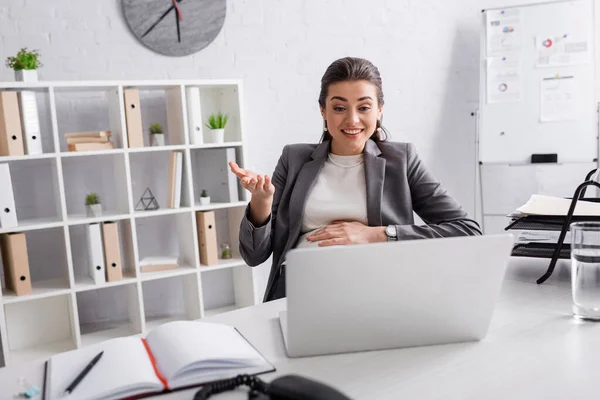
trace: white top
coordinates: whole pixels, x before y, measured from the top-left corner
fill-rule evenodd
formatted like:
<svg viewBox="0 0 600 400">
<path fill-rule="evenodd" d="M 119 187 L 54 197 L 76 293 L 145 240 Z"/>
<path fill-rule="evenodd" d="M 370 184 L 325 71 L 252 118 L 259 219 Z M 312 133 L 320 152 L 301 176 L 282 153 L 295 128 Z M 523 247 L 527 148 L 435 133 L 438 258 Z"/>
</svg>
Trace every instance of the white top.
<svg viewBox="0 0 600 400">
<path fill-rule="evenodd" d="M 337 220 L 356 221 L 367 224 L 366 183 L 364 169 L 364 158 L 363 154 L 347 156 L 341 156 L 330 153 L 307 199 L 302 220 L 301 235 L 297 243 L 296 248 L 317 246 L 317 242 L 307 242 L 306 237 L 315 230 L 322 228 Z"/>
</svg>

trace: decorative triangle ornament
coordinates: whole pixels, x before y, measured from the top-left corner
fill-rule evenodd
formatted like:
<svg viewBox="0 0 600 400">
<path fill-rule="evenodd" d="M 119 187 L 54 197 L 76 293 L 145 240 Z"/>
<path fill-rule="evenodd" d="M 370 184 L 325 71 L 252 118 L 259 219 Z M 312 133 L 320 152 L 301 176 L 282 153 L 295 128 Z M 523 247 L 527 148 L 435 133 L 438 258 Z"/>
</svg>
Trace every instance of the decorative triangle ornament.
<svg viewBox="0 0 600 400">
<path fill-rule="evenodd" d="M 157 202 L 155 197 L 149 188 L 146 189 L 142 196 L 136 205 L 135 210 L 139 211 L 156 210 L 160 208 Z"/>
</svg>

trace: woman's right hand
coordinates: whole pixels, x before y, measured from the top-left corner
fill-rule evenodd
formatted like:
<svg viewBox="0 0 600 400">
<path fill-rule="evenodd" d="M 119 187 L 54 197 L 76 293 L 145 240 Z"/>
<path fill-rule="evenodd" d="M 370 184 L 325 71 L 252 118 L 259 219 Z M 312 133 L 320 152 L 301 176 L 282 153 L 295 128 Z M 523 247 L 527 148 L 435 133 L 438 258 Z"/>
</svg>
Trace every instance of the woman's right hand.
<svg viewBox="0 0 600 400">
<path fill-rule="evenodd" d="M 267 200 L 272 198 L 275 188 L 271 181 L 270 177 L 267 175 L 261 176 L 249 170 L 240 168 L 235 162 L 228 162 L 231 170 L 240 180 L 241 185 L 252 194 L 253 198 Z"/>
</svg>

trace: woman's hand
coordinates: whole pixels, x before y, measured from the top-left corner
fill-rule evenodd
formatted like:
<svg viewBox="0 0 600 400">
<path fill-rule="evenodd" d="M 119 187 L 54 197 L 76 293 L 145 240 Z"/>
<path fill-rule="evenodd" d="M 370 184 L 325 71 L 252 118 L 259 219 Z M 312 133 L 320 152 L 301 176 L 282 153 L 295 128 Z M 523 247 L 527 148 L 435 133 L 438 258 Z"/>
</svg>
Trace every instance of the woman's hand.
<svg viewBox="0 0 600 400">
<path fill-rule="evenodd" d="M 241 185 L 252 194 L 253 198 L 265 200 L 269 199 L 274 195 L 275 188 L 271 181 L 270 177 L 267 175 L 261 176 L 249 170 L 240 168 L 235 162 L 228 162 L 231 170 L 240 180 Z"/>
<path fill-rule="evenodd" d="M 359 244 L 382 242 L 388 241 L 385 232 L 385 227 L 382 226 L 374 227 L 367 226 L 359 222 L 333 221 L 331 224 L 313 233 L 307 237 L 307 241 L 318 242 L 318 246 L 331 246 L 336 245 Z"/>
</svg>

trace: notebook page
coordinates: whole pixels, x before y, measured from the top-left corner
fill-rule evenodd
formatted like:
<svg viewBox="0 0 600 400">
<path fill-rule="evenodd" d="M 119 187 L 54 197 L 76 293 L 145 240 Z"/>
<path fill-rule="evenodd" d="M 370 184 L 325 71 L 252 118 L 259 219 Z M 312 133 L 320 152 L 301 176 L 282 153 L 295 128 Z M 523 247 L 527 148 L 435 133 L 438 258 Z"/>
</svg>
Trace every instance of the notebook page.
<svg viewBox="0 0 600 400">
<path fill-rule="evenodd" d="M 212 369 L 233 368 L 242 366 L 265 365 L 263 358 L 233 327 L 221 324 L 193 321 L 177 321 L 164 324 L 154 329 L 148 334 L 146 339 L 155 357 L 158 368 L 170 384 L 178 374 L 182 370 L 204 365 L 208 368 L 207 373 Z"/>
<path fill-rule="evenodd" d="M 144 393 L 160 391 L 164 388 L 162 384 L 156 376 L 144 345 L 140 338 L 118 338 L 92 346 L 55 355 L 50 360 L 48 375 L 49 395 L 45 398 L 74 400 L 81 399 L 100 399 L 105 398 L 111 394 L 120 394 L 115 397 L 125 397 L 134 393 Z M 75 378 L 100 351 L 105 351 L 97 363 L 71 394 L 64 397 L 64 391 Z"/>
</svg>

